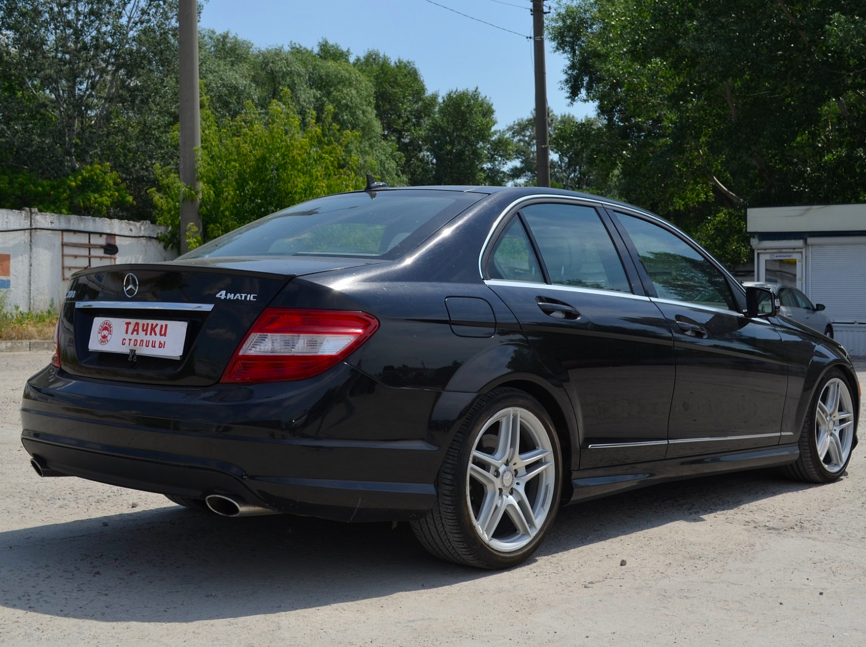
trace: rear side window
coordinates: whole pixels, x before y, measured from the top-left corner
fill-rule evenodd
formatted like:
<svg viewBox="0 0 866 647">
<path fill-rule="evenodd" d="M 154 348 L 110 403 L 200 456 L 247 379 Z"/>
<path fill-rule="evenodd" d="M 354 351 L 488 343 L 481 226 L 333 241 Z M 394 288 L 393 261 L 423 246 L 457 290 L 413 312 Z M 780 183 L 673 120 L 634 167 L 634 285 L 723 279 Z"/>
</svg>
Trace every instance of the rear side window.
<svg viewBox="0 0 866 647">
<path fill-rule="evenodd" d="M 653 284 L 659 298 L 690 302 L 723 309 L 738 310 L 725 277 L 714 265 L 690 245 L 673 233 L 659 226 L 642 219 L 617 212 L 616 214 L 636 248 L 642 264 Z"/>
<path fill-rule="evenodd" d="M 340 256 L 394 259 L 412 249 L 461 212 L 485 196 L 463 192 L 420 190 L 384 191 L 334 195 L 303 203 L 258 220 L 210 242 L 187 254 L 182 258 L 272 256 Z"/>
<path fill-rule="evenodd" d="M 615 246 L 594 208 L 584 206 L 556 203 L 530 205 L 521 211 L 535 239 L 552 284 L 607 290 L 630 292 L 630 286 Z"/>
<path fill-rule="evenodd" d="M 528 237 L 520 218 L 514 216 L 498 240 L 488 263 L 488 273 L 491 279 L 495 279 L 544 283 L 544 278 Z"/>
</svg>

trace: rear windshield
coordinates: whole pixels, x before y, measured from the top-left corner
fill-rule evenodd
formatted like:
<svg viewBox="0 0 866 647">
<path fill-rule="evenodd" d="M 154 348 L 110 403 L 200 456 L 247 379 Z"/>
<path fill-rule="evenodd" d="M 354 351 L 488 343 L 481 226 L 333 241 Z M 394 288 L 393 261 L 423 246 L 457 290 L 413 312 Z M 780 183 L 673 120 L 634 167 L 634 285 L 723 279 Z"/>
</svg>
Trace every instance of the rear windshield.
<svg viewBox="0 0 866 647">
<path fill-rule="evenodd" d="M 483 198 L 483 194 L 452 191 L 414 190 L 361 192 L 329 196 L 297 205 L 258 220 L 212 241 L 186 254 L 183 258 L 267 256 L 331 256 L 394 259 L 411 250 L 463 210 Z"/>
</svg>

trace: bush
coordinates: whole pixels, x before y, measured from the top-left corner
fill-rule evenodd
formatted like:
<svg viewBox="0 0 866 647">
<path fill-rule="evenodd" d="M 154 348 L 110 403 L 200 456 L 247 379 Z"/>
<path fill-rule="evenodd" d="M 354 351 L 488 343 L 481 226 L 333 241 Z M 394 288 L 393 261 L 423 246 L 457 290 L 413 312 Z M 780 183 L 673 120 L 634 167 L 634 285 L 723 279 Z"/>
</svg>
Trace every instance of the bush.
<svg viewBox="0 0 866 647">
<path fill-rule="evenodd" d="M 55 179 L 44 179 L 29 171 L 8 167 L 0 168 L 0 207 L 12 209 L 33 208 L 44 212 L 102 217 L 115 216 L 118 210 L 132 205 L 133 201 L 117 173 L 111 170 L 109 164 L 93 164 L 79 169 L 66 177 Z"/>
<path fill-rule="evenodd" d="M 202 113 L 202 142 L 198 162 L 198 177 L 201 187 L 200 215 L 204 232 L 183 232 L 194 243 L 210 240 L 280 209 L 320 196 L 361 188 L 365 185 L 358 171 L 359 160 L 355 152 L 359 134 L 341 129 L 330 118 L 331 112 L 327 110 L 321 124 L 310 113 L 303 124 L 286 89 L 279 101 L 273 101 L 266 114 L 260 114 L 250 102 L 244 114 L 220 123 L 205 101 Z M 166 242 L 175 247 L 179 245 L 180 202 L 190 189 L 181 182 L 177 173 L 157 166 L 158 187 L 149 192 L 156 207 L 156 222 L 169 228 Z"/>
</svg>

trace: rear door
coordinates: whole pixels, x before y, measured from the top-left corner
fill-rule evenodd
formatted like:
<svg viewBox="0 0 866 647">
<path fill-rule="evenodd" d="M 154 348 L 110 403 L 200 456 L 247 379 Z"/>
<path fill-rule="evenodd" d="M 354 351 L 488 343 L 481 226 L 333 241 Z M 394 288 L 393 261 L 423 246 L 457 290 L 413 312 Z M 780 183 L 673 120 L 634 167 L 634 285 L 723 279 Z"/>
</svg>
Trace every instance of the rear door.
<svg viewBox="0 0 866 647">
<path fill-rule="evenodd" d="M 638 268 L 645 286 L 673 332 L 676 354 L 676 381 L 670 413 L 668 458 L 775 445 L 780 441 L 781 420 L 787 387 L 787 364 L 782 351 L 780 334 L 768 323 L 759 319 L 749 319 L 741 311 L 742 305 L 733 291 L 732 280 L 698 248 L 665 223 L 642 215 L 617 212 L 612 215 L 633 255 L 640 260 Z"/>
<path fill-rule="evenodd" d="M 669 408 L 674 385 L 673 341 L 669 327 L 657 307 L 642 292 L 634 267 L 610 234 L 608 217 L 589 204 L 553 200 L 528 202 L 499 225 L 500 235 L 486 253 L 485 274 L 486 284 L 511 308 L 543 365 L 565 385 L 577 413 L 580 436 L 580 465 L 581 469 L 664 458 Z"/>
</svg>

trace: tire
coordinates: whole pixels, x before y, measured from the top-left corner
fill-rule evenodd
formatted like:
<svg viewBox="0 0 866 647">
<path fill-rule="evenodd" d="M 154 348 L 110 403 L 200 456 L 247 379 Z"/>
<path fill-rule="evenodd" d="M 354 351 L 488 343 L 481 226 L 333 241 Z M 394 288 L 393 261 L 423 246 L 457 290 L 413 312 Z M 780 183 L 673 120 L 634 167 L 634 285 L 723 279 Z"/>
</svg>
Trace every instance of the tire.
<svg viewBox="0 0 866 647">
<path fill-rule="evenodd" d="M 799 459 L 785 468 L 787 475 L 798 480 L 817 483 L 827 483 L 835 481 L 841 477 L 850 461 L 856 427 L 856 417 L 849 385 L 841 371 L 833 369 L 821 381 L 810 404 L 799 439 Z"/>
<path fill-rule="evenodd" d="M 562 475 L 562 461 L 559 442 L 550 418 L 540 403 L 523 391 L 502 388 L 480 397 L 464 419 L 445 457 L 437 481 L 438 499 L 433 509 L 423 518 L 411 524 L 416 537 L 429 552 L 442 559 L 460 564 L 489 569 L 509 568 L 528 559 L 540 545 L 547 534 L 558 510 Z M 516 424 L 519 434 L 510 433 Z"/>
<path fill-rule="evenodd" d="M 204 500 L 186 497 L 165 494 L 165 497 L 176 504 L 190 509 L 202 512 L 210 512 Z"/>
<path fill-rule="evenodd" d="M 824 332 L 825 336 L 829 337 L 829 338 L 833 339 L 833 327 L 828 325 L 825 329 Z"/>
</svg>

